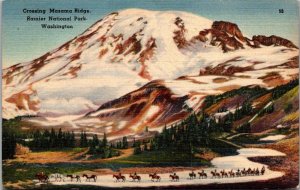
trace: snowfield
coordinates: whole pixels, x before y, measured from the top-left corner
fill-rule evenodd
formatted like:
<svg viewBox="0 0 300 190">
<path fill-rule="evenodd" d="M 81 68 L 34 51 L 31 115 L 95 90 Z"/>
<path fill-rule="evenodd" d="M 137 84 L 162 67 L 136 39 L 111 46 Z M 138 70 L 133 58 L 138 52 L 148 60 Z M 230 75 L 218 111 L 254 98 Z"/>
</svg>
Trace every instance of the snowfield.
<svg viewBox="0 0 300 190">
<path fill-rule="evenodd" d="M 260 139 L 260 141 L 277 141 L 281 140 L 287 136 L 285 135 L 271 135 Z"/>
<path fill-rule="evenodd" d="M 2 101 L 3 109 L 3 117 L 8 119 L 21 115 L 57 116 L 70 115 L 79 115 L 95 110 L 102 104 L 120 97 L 137 89 L 151 81 L 158 79 L 165 80 L 166 85 L 175 93 L 182 96 L 187 95 L 192 91 L 202 93 L 194 102 L 188 100 L 187 104 L 194 108 L 199 108 L 202 98 L 208 94 L 216 94 L 224 92 L 219 88 L 230 86 L 262 85 L 266 86 L 261 78 L 272 72 L 277 72 L 287 81 L 299 72 L 297 68 L 282 67 L 281 65 L 298 56 L 299 50 L 280 46 L 261 46 L 261 48 L 252 48 L 241 42 L 245 48 L 230 52 L 224 53 L 220 47 L 211 45 L 209 39 L 205 42 L 197 41 L 179 49 L 174 40 L 175 32 L 184 28 L 182 35 L 186 41 L 190 41 L 202 31 L 211 28 L 213 21 L 200 16 L 178 11 L 151 11 L 139 9 L 126 9 L 110 14 L 98 21 L 84 32 L 62 46 L 51 51 L 38 59 L 11 67 L 3 70 L 3 97 Z M 219 76 L 199 76 L 199 70 L 208 67 L 216 67 L 221 64 L 225 64 L 225 69 L 233 66 L 241 68 L 251 67 L 255 70 L 236 73 L 232 76 L 226 76 L 228 81 L 221 83 L 216 83 L 212 80 Z M 20 105 L 8 99 L 19 93 L 22 95 L 26 94 L 30 97 L 30 101 L 24 99 Z M 204 84 L 177 80 L 181 75 Z M 135 48 L 135 40 L 141 43 L 138 52 L 127 51 Z M 148 56 L 142 61 L 142 52 L 148 52 Z M 36 104 L 37 109 L 32 109 L 33 100 Z M 155 48 L 149 49 L 151 43 L 155 43 Z M 143 76 L 142 71 L 146 73 L 149 77 Z M 208 38 L 213 38 L 209 34 Z"/>
<path fill-rule="evenodd" d="M 192 185 L 196 185 L 216 183 L 235 183 L 257 181 L 263 180 L 267 180 L 280 177 L 284 175 L 284 173 L 270 170 L 267 165 L 260 164 L 260 163 L 253 162 L 247 159 L 248 157 L 271 156 L 286 156 L 282 153 L 271 149 L 247 148 L 242 149 L 238 150 L 239 154 L 232 156 L 219 157 L 212 160 L 213 168 L 204 169 L 207 174 L 208 172 L 208 179 L 199 179 L 198 171 L 193 171 L 197 174 L 197 178 L 192 180 L 189 177 L 189 173 L 192 171 L 186 171 L 176 172 L 180 179 L 178 182 L 172 182 L 169 177 L 170 173 L 157 174 L 161 176 L 161 182 L 152 182 L 150 179 L 148 174 L 137 174 L 141 176 L 141 182 L 132 182 L 128 174 L 124 174 L 126 177 L 126 182 L 115 182 L 111 175 L 105 175 L 97 176 L 97 182 L 86 182 L 84 178 L 81 179 L 82 182 L 73 182 L 69 181 L 69 179 L 64 182 L 56 182 L 52 181 L 51 183 L 55 185 L 64 185 L 71 184 L 86 185 L 90 185 L 108 187 L 136 187 L 167 186 Z M 257 168 L 261 169 L 264 165 L 266 170 L 265 175 L 253 176 L 248 176 L 229 178 L 212 178 L 210 172 L 216 169 L 219 171 L 224 168 L 227 172 L 232 169 L 235 171 L 238 169 L 242 170 L 244 168 Z"/>
</svg>

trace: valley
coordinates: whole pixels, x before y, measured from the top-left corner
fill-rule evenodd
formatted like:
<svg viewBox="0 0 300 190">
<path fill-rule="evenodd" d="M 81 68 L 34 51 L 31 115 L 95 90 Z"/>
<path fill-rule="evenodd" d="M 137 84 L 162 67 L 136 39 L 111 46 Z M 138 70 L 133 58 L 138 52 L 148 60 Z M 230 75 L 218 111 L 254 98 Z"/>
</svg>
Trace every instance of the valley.
<svg viewBox="0 0 300 190">
<path fill-rule="evenodd" d="M 4 167 L 8 174 L 3 177 L 9 187 L 22 181 L 31 187 L 37 187 L 32 179 L 38 171 L 43 171 L 48 174 L 55 173 L 67 174 L 72 173 L 80 174 L 85 173 L 97 175 L 104 180 L 117 172 L 127 174 L 137 172 L 141 174 L 146 181 L 148 181 L 146 174 L 156 172 L 162 174 L 163 178 L 167 185 L 171 185 L 167 177 L 169 173 L 178 172 L 183 179 L 191 171 L 210 170 L 215 167 L 220 168 L 219 163 L 226 163 L 226 161 L 216 161 L 228 157 L 230 161 L 243 149 L 260 148 L 258 149 L 269 148 L 282 152 L 285 156 L 275 157 L 271 155 L 259 154 L 256 150 L 254 155 L 249 158 L 256 167 L 259 163 L 266 164 L 268 169 L 275 171 L 274 176 L 269 178 L 284 179 L 285 184 L 296 183 L 297 175 L 296 176 L 298 157 L 298 131 L 299 127 L 298 119 L 292 116 L 299 111 L 294 101 L 298 101 L 298 83 L 293 82 L 280 86 L 272 90 L 267 90 L 256 88 L 246 88 L 231 91 L 215 97 L 209 97 L 205 100 L 206 104 L 205 113 L 211 115 L 225 112 L 232 115 L 232 120 L 228 126 L 228 116 L 223 114 L 223 122 L 220 117 L 215 125 L 212 117 L 204 116 L 210 119 L 210 126 L 205 126 L 208 119 L 201 120 L 203 113 L 195 114 L 193 113 L 181 123 L 166 127 L 160 134 L 154 133 L 145 139 L 135 141 L 140 145 L 134 145 L 133 139 L 128 136 L 128 148 L 113 147 L 121 154 L 110 158 L 95 157 L 87 152 L 92 147 L 80 148 L 54 149 L 34 151 L 19 155 L 12 159 L 5 161 Z M 203 134 L 194 136 L 201 137 L 199 142 L 191 137 L 194 142 L 190 148 L 185 142 L 173 139 L 173 143 L 165 146 L 155 145 L 157 139 L 167 134 L 171 135 L 175 128 L 183 128 L 187 125 L 186 129 L 195 130 L 199 123 L 209 136 L 205 136 L 203 132 L 198 131 Z M 222 183 L 231 183 L 227 180 L 207 180 L 193 181 L 184 181 L 178 185 L 206 185 L 215 181 Z M 252 102 L 260 101 L 260 105 L 252 108 L 251 114 L 242 112 L 247 106 L 237 100 L 245 101 L 248 93 L 248 99 Z M 265 118 L 273 117 L 273 121 L 267 125 L 258 124 L 265 127 L 258 131 L 254 127 Z M 271 96 L 275 96 L 273 101 L 274 111 L 264 112 Z M 263 178 L 241 178 L 238 183 L 251 183 L 246 180 L 266 180 L 270 173 Z M 69 184 L 77 186 L 96 184 L 91 183 L 65 183 L 53 182 L 55 189 L 58 185 Z M 239 132 L 242 123 L 251 120 L 250 127 L 243 129 L 243 133 Z M 20 125 L 10 121 L 8 127 L 13 127 L 21 133 Z M 242 169 L 242 165 L 230 167 L 227 163 L 225 169 Z M 284 119 L 277 117 L 281 120 L 276 121 L 276 116 L 282 112 L 286 112 Z M 292 103 L 293 107 L 286 110 L 280 107 Z M 16 170 L 20 172 L 12 179 L 9 175 Z M 231 112 L 224 111 L 236 106 L 238 108 Z M 286 167 L 281 167 L 283 162 L 290 165 L 290 169 Z M 136 186 L 136 184 L 127 182 L 127 187 Z M 116 139 L 110 143 L 118 144 L 119 140 Z M 189 133 L 180 131 L 182 137 Z M 279 135 L 283 136 L 278 139 L 271 139 Z M 151 181 L 142 185 L 153 185 Z M 238 98 L 239 94 L 243 95 L 244 99 Z M 101 179 L 97 184 L 103 186 Z M 180 141 L 186 148 L 181 148 Z M 245 168 L 248 162 L 243 161 Z M 155 185 L 163 186 L 163 182 Z M 252 119 L 255 114 L 259 116 Z M 280 121 L 281 125 L 275 124 Z M 285 186 L 277 181 L 279 185 Z M 51 189 L 52 185 L 46 187 Z M 232 182 L 237 182 L 235 178 Z M 118 184 L 113 183 L 113 187 Z M 243 163 L 239 161 L 234 163 Z M 22 122 L 22 119 L 17 122 Z"/>
</svg>

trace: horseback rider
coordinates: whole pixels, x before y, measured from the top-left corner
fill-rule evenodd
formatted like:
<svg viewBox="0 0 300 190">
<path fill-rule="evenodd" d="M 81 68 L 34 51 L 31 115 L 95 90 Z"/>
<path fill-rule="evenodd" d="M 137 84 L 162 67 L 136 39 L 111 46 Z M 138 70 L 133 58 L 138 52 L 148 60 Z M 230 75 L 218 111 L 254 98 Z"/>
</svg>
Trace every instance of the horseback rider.
<svg viewBox="0 0 300 190">
<path fill-rule="evenodd" d="M 157 173 L 155 171 L 153 175 L 155 178 L 157 175 Z"/>
<path fill-rule="evenodd" d="M 174 172 L 173 176 L 176 176 L 176 173 Z"/>
<path fill-rule="evenodd" d="M 134 176 L 137 177 L 137 173 L 135 171 Z"/>
<path fill-rule="evenodd" d="M 118 175 L 119 175 L 120 178 L 122 175 L 120 171 Z"/>
<path fill-rule="evenodd" d="M 261 173 L 264 174 L 265 170 L 265 166 L 263 166 L 261 170 Z"/>
</svg>

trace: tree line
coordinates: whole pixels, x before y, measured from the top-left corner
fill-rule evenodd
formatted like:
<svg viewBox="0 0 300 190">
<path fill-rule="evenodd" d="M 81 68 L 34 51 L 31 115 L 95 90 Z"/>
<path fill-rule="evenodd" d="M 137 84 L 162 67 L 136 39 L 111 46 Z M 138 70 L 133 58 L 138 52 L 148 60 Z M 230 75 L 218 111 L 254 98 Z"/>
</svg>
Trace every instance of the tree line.
<svg viewBox="0 0 300 190">
<path fill-rule="evenodd" d="M 82 147 L 89 146 L 89 150 L 88 153 L 91 154 L 99 156 L 97 157 L 105 158 L 109 158 L 120 155 L 119 151 L 115 150 L 113 144 L 109 144 L 106 135 L 106 133 L 104 133 L 104 135 L 102 139 L 99 139 L 97 135 L 95 133 L 93 136 L 91 140 L 87 141 L 85 133 L 82 133 L 81 135 L 80 142 L 82 142 L 81 145 Z M 88 144 L 84 144 L 86 141 L 87 143 Z"/>
<path fill-rule="evenodd" d="M 28 137 L 28 141 L 25 141 L 23 144 L 27 146 L 32 150 L 47 150 L 53 148 L 74 148 L 76 145 L 75 135 L 74 132 L 63 132 L 61 128 L 57 131 L 56 131 L 52 128 L 49 132 L 47 129 L 43 131 L 37 130 L 34 133 Z"/>
</svg>

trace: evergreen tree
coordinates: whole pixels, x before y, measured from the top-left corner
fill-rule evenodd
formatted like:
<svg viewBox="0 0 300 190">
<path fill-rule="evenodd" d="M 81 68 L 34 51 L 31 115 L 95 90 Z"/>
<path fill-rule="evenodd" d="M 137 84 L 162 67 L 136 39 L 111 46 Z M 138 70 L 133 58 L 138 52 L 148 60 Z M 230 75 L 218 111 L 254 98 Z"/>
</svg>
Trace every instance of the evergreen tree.
<svg viewBox="0 0 300 190">
<path fill-rule="evenodd" d="M 124 149 L 128 148 L 128 143 L 127 138 L 125 135 L 122 140 L 122 148 Z"/>
<path fill-rule="evenodd" d="M 138 146 L 134 148 L 134 154 L 140 154 L 142 152 L 140 146 Z"/>
<path fill-rule="evenodd" d="M 57 137 L 54 129 L 52 128 L 51 127 L 50 137 L 49 141 L 51 142 L 49 144 L 51 145 L 48 145 L 52 148 L 54 148 L 57 144 L 56 145 L 57 142 L 56 141 Z"/>
<path fill-rule="evenodd" d="M 105 132 L 103 138 L 102 143 L 102 147 L 106 147 L 107 145 L 107 141 L 108 143 L 107 139 L 106 134 Z"/>
<path fill-rule="evenodd" d="M 76 143 L 75 136 L 74 132 L 72 131 L 70 139 L 70 147 L 72 147 L 72 148 L 76 146 L 75 143 Z"/>
<path fill-rule="evenodd" d="M 92 138 L 92 143 L 91 141 L 92 146 L 94 146 L 95 147 L 99 145 L 99 140 L 97 135 L 95 133 Z"/>
<path fill-rule="evenodd" d="M 80 137 L 80 147 L 87 147 L 88 145 L 87 137 L 85 132 L 82 131 Z"/>
<path fill-rule="evenodd" d="M 63 146 L 63 138 L 62 140 L 63 136 L 62 131 L 60 127 L 57 137 L 57 143 L 58 147 L 62 148 Z"/>
<path fill-rule="evenodd" d="M 134 137 L 132 146 L 133 148 L 136 147 L 136 142 Z"/>
<path fill-rule="evenodd" d="M 7 159 L 11 159 L 14 158 L 16 146 L 16 139 L 15 135 L 11 133 L 12 134 L 7 134 L 3 133 L 2 142 L 2 158 L 3 160 Z"/>
<path fill-rule="evenodd" d="M 33 136 L 33 147 L 37 148 L 38 150 L 41 146 L 41 142 L 40 140 L 41 138 L 41 134 L 39 130 L 36 130 Z"/>
<path fill-rule="evenodd" d="M 83 135 L 83 143 L 84 147 L 87 147 L 88 146 L 88 142 L 86 132 L 84 132 Z"/>
</svg>

